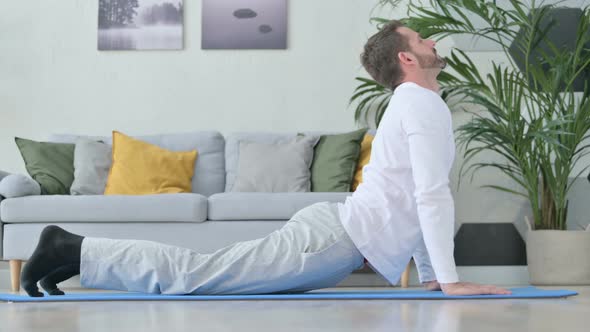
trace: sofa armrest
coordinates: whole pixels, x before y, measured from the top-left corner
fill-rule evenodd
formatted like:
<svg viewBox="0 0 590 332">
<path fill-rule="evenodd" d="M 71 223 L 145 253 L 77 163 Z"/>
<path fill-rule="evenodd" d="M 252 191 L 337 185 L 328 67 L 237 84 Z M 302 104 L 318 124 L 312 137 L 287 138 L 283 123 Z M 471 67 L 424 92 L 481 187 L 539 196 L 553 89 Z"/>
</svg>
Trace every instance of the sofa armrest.
<svg viewBox="0 0 590 332">
<path fill-rule="evenodd" d="M 1 218 L 0 221 L 0 260 L 3 260 L 3 224 Z M 10 173 L 0 170 L 0 181 L 5 177 L 9 175 L 10 175 Z M 0 197 L 0 204 L 4 198 L 1 194 Z"/>
<path fill-rule="evenodd" d="M 0 219 L 0 260 L 4 260 L 3 251 L 3 227 L 4 227 L 2 222 Z M 0 202 L 2 200 L 1 196 L 0 198 Z"/>
<path fill-rule="evenodd" d="M 20 174 L 11 174 L 0 179 L 0 196 L 7 198 L 21 197 L 25 196 L 40 195 L 41 193 L 41 188 L 39 184 L 33 179 L 27 176 Z"/>
<path fill-rule="evenodd" d="M 7 176 L 11 174 L 10 173 L 0 170 L 0 181 Z M 0 193 L 0 203 L 4 198 Z M 1 238 L 0 240 L 0 245 L 1 243 Z M 0 227 L 1 229 L 1 225 L 0 223 Z M 0 247 L 0 251 L 1 253 L 1 249 Z M 0 258 L 2 257 L 0 254 Z"/>
<path fill-rule="evenodd" d="M 4 259 L 3 258 L 3 225 L 1 219 L 0 220 L 0 260 Z M 7 176 L 11 174 L 10 173 L 0 170 L 0 181 Z M 1 194 L 0 197 L 0 203 L 4 198 Z"/>
</svg>

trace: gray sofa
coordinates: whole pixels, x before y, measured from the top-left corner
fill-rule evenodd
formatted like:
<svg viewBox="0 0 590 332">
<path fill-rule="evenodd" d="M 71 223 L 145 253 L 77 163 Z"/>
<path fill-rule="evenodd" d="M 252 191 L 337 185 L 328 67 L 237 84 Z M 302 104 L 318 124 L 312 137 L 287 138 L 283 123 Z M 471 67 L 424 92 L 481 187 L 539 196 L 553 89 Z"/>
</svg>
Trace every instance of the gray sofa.
<svg viewBox="0 0 590 332">
<path fill-rule="evenodd" d="M 170 150 L 181 151 L 197 149 L 198 153 L 192 185 L 192 193 L 156 195 L 119 196 L 91 195 L 82 196 L 64 195 L 30 196 L 4 199 L 0 204 L 0 220 L 1 258 L 10 262 L 13 289 L 18 291 L 21 262 L 28 259 L 35 248 L 40 231 L 48 224 L 58 225 L 67 230 L 84 236 L 150 240 L 193 249 L 203 253 L 209 253 L 238 241 L 250 240 L 265 236 L 282 227 L 289 218 L 300 209 L 317 202 L 325 201 L 342 202 L 352 193 L 320 193 L 316 192 L 294 193 L 246 193 L 229 191 L 236 175 L 239 140 L 248 140 L 267 142 L 287 141 L 298 133 L 233 133 L 226 137 L 215 131 L 196 132 L 136 137 Z M 79 136 L 71 135 L 52 135 L 48 141 L 55 142 L 74 143 Z M 111 137 L 90 137 L 110 143 Z"/>
</svg>

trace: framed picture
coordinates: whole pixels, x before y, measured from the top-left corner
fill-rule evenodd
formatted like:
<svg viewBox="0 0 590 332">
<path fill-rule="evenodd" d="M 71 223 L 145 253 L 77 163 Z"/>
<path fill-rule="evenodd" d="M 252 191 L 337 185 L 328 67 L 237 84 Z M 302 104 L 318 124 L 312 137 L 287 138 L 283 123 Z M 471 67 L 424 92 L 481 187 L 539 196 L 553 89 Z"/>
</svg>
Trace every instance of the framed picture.
<svg viewBox="0 0 590 332">
<path fill-rule="evenodd" d="M 99 0 L 98 25 L 98 50 L 174 50 L 183 48 L 183 0 Z"/>
<path fill-rule="evenodd" d="M 287 49 L 287 24 L 288 0 L 202 0 L 202 49 Z"/>
</svg>

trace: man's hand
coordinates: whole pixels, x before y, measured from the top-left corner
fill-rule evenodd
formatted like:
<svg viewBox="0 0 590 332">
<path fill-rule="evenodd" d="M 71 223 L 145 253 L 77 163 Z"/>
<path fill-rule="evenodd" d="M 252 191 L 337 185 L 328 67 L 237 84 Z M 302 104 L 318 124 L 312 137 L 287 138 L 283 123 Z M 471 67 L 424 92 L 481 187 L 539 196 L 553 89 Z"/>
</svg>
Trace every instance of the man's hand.
<svg viewBox="0 0 590 332">
<path fill-rule="evenodd" d="M 423 286 L 429 291 L 440 291 L 441 289 L 441 287 L 439 283 L 435 280 L 431 281 L 428 281 L 423 283 Z"/>
<path fill-rule="evenodd" d="M 456 283 L 446 283 L 441 284 L 441 288 L 445 295 L 481 295 L 490 294 L 499 295 L 511 294 L 511 291 L 506 289 L 491 285 L 482 285 L 473 283 L 465 282 L 458 282 Z"/>
</svg>

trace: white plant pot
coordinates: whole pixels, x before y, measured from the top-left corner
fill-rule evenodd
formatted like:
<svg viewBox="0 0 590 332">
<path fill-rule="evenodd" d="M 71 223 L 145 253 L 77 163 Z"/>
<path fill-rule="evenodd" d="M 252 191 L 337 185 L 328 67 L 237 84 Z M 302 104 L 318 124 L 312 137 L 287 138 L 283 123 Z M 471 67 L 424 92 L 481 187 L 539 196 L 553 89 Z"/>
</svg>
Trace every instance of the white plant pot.
<svg viewBox="0 0 590 332">
<path fill-rule="evenodd" d="M 590 225 L 583 231 L 541 230 L 533 230 L 530 221 L 525 217 L 528 230 L 526 237 L 526 247 L 529 276 L 530 283 L 534 285 L 590 285 Z"/>
</svg>

